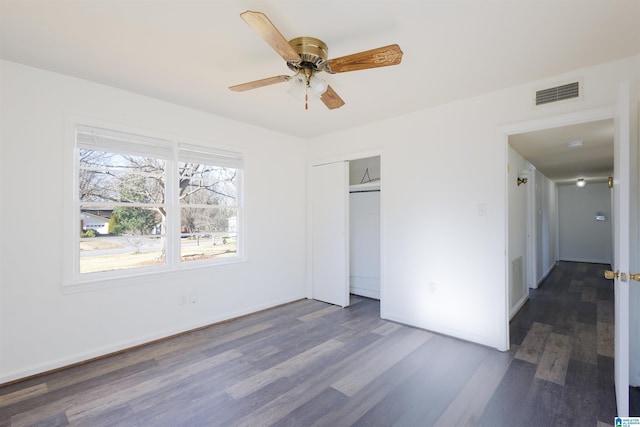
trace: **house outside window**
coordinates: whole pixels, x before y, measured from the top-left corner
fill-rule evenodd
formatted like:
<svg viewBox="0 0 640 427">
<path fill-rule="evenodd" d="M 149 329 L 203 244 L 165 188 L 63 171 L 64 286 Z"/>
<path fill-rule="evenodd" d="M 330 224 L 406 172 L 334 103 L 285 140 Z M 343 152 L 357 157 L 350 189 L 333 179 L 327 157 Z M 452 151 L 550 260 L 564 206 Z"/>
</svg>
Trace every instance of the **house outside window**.
<svg viewBox="0 0 640 427">
<path fill-rule="evenodd" d="M 173 270 L 188 267 L 225 263 L 241 259 L 242 237 L 239 233 L 242 215 L 242 155 L 238 153 L 201 146 L 86 126 L 77 126 L 75 130 L 75 171 L 74 229 L 76 247 L 74 269 L 76 281 L 124 276 L 146 272 Z"/>
</svg>

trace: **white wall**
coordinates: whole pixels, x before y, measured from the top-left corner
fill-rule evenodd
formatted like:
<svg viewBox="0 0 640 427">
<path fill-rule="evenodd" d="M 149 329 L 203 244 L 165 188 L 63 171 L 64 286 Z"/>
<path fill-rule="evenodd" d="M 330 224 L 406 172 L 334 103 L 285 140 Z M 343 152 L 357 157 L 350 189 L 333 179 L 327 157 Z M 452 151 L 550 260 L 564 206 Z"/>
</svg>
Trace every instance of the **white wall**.
<svg viewBox="0 0 640 427">
<path fill-rule="evenodd" d="M 619 82 L 626 79 L 637 81 L 640 74 L 640 56 L 607 64 L 425 110 L 418 111 L 396 118 L 317 138 L 309 142 L 311 160 L 347 158 L 355 153 L 379 150 L 382 154 L 383 195 L 382 200 L 382 313 L 383 317 L 503 349 L 508 345 L 507 325 L 508 303 L 505 299 L 507 259 L 506 234 L 507 190 L 507 137 L 501 129 L 515 123 L 551 117 L 572 112 L 614 105 Z M 572 78 L 583 78 L 585 96 L 580 100 L 537 108 L 531 105 L 534 88 L 567 80 Z"/>
<path fill-rule="evenodd" d="M 639 86 L 640 56 L 452 103 L 310 140 L 307 152 L 297 139 L 96 84 L 2 61 L 1 65 L 0 138 L 0 382 L 27 375 L 309 294 L 310 283 L 305 272 L 306 165 L 325 158 L 356 158 L 355 153 L 382 153 L 381 173 L 384 177 L 382 204 L 382 317 L 503 349 L 508 345 L 506 286 L 507 138 L 501 129 L 511 124 L 614 104 L 619 81 L 632 80 Z M 62 292 L 63 209 L 64 179 L 64 124 L 66 114 L 77 114 L 124 125 L 237 147 L 245 153 L 245 183 L 248 262 L 143 279 L 134 285 L 73 294 Z M 536 108 L 531 105 L 532 91 L 538 87 L 572 78 L 583 78 L 585 93 L 581 100 Z M 44 205 L 49 213 L 42 228 L 58 230 L 44 237 L 38 232 L 40 250 L 35 254 L 25 234 Z M 199 292 L 200 303 L 178 307 L 178 295 L 191 290 Z M 37 200 L 27 196 L 15 182 L 18 176 L 22 185 L 44 187 Z M 38 173 L 23 174 L 25 164 Z M 267 191 L 277 185 L 279 192 Z"/>
<path fill-rule="evenodd" d="M 354 192 L 349 195 L 349 213 L 350 217 L 349 226 L 350 239 L 349 246 L 349 280 L 351 293 L 371 298 L 380 299 L 380 191 L 369 191 L 367 192 Z"/>
<path fill-rule="evenodd" d="M 514 316 L 519 308 L 525 303 L 528 297 L 528 288 L 526 278 L 528 267 L 527 249 L 528 241 L 527 236 L 528 230 L 529 192 L 534 184 L 534 180 L 528 178 L 526 184 L 516 185 L 519 173 L 526 169 L 526 160 L 518 153 L 509 146 L 508 151 L 508 177 L 507 181 L 508 193 L 508 212 L 507 216 L 508 226 L 508 267 L 510 272 L 509 277 L 509 308 L 510 318 Z"/>
<path fill-rule="evenodd" d="M 611 191 L 606 183 L 591 183 L 582 188 L 572 185 L 558 185 L 559 247 L 559 260 L 574 261 L 611 264 L 612 242 L 611 211 Z M 596 212 L 605 212 L 607 217 L 607 221 L 595 221 Z"/>
<path fill-rule="evenodd" d="M 350 237 L 349 248 L 349 280 L 351 293 L 371 298 L 380 299 L 380 190 L 371 192 L 354 192 L 349 195 L 349 213 L 350 217 L 349 226 Z M 381 179 L 380 168 L 380 156 L 373 156 L 349 161 L 349 185 L 356 185 L 372 181 L 379 184 Z"/>
<path fill-rule="evenodd" d="M 101 85 L 8 62 L 1 61 L 1 96 L 0 233 L 0 383 L 120 349 L 178 332 L 304 297 L 306 232 L 306 149 L 304 143 L 298 139 Z M 72 185 L 64 178 L 71 175 L 64 167 L 71 140 L 65 139 L 65 120 L 68 115 L 79 115 L 120 125 L 183 137 L 244 152 L 245 219 L 247 262 L 137 278 L 126 285 L 74 293 L 64 292 L 62 280 L 64 242 L 68 240 L 63 234 L 65 189 Z M 194 291 L 199 295 L 197 304 L 178 305 L 179 295 Z"/>
<path fill-rule="evenodd" d="M 538 171 L 535 174 L 536 196 L 536 204 L 535 208 L 536 222 L 536 287 L 550 273 L 555 264 L 558 259 L 557 250 L 557 228 L 558 224 L 557 209 L 557 185 L 552 181 Z"/>
<path fill-rule="evenodd" d="M 369 180 L 374 181 L 379 181 L 381 177 L 380 168 L 380 156 L 373 156 L 375 157 L 370 157 L 352 160 L 349 163 L 349 185 L 355 185 L 360 184 Z"/>
</svg>

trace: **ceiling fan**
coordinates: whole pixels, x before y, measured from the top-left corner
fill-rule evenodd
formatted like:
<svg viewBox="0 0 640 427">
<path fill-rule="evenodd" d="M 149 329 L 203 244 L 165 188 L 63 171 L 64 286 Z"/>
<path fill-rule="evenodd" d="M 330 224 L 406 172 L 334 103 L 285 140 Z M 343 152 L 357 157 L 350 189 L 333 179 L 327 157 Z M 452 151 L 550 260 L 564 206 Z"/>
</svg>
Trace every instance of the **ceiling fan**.
<svg viewBox="0 0 640 427">
<path fill-rule="evenodd" d="M 338 94 L 325 82 L 315 74 L 323 71 L 332 74 L 400 64 L 403 53 L 397 44 L 390 45 L 333 59 L 328 59 L 328 48 L 326 44 L 317 38 L 309 37 L 298 37 L 288 41 L 284 37 L 264 13 L 248 10 L 240 14 L 241 18 L 269 44 L 286 62 L 288 67 L 296 73 L 292 76 L 281 75 L 236 85 L 229 87 L 230 90 L 241 92 L 283 82 L 290 82 L 290 91 L 293 95 L 297 92 L 305 94 L 305 108 L 308 108 L 308 99 L 309 93 L 318 96 L 329 109 L 337 109 L 345 104 Z"/>
</svg>

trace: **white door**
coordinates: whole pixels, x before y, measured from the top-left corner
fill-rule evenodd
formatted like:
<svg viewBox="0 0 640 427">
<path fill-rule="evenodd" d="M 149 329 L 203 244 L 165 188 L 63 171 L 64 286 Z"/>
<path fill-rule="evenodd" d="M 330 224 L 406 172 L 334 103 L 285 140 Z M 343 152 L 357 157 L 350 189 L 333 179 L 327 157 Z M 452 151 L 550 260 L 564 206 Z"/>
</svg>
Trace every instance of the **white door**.
<svg viewBox="0 0 640 427">
<path fill-rule="evenodd" d="M 313 298 L 318 300 L 345 307 L 349 305 L 349 230 L 348 226 L 349 212 L 349 193 L 348 189 L 349 179 L 348 161 L 328 164 L 313 166 L 311 179 L 312 205 L 312 270 Z"/>
<path fill-rule="evenodd" d="M 625 417 L 629 415 L 629 280 L 628 276 L 630 269 L 630 187 L 632 183 L 630 177 L 630 91 L 629 82 L 621 83 L 618 95 L 615 122 L 613 208 L 615 217 L 614 224 L 614 262 L 613 268 L 618 274 L 614 281 L 615 326 L 614 330 L 615 338 L 614 349 L 615 383 L 618 416 Z"/>
</svg>

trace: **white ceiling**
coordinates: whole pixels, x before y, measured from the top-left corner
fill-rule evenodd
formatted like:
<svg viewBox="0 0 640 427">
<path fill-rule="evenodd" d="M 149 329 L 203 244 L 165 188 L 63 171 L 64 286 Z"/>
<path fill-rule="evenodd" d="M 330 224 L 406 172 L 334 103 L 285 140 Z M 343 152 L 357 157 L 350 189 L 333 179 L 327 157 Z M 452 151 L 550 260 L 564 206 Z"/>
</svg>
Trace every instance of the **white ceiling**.
<svg viewBox="0 0 640 427">
<path fill-rule="evenodd" d="M 250 1 L 234 0 L 183 1 L 174 0 L 0 0 L 0 56 L 5 59 L 87 79 L 303 138 L 309 138 L 471 96 L 634 55 L 640 53 L 640 0 L 540 1 L 513 0 L 493 1 L 470 0 L 458 1 L 399 0 L 389 1 L 343 0 Z M 329 45 L 329 58 L 341 56 L 398 42 L 405 54 L 401 65 L 390 67 L 323 76 L 346 102 L 345 107 L 330 111 L 318 100 L 305 112 L 303 104 L 286 94 L 286 83 L 239 93 L 228 91 L 230 85 L 290 73 L 285 63 L 238 15 L 248 9 L 265 12 L 287 39 L 304 35 L 320 38 Z"/>
<path fill-rule="evenodd" d="M 576 178 L 582 178 L 588 182 L 601 182 L 613 175 L 614 157 L 614 122 L 610 119 L 556 128 L 541 130 L 519 134 L 509 136 L 509 145 L 526 159 L 548 178 L 560 184 L 575 183 Z"/>
</svg>

